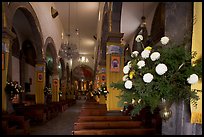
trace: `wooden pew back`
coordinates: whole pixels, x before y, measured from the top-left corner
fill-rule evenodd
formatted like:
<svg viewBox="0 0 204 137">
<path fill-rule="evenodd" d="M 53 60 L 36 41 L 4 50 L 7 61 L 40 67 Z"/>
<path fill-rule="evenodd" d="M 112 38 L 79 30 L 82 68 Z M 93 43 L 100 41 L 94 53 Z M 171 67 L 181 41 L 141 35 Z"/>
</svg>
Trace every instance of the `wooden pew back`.
<svg viewBox="0 0 204 137">
<path fill-rule="evenodd" d="M 131 116 L 79 116 L 77 122 L 88 122 L 103 121 L 132 121 L 130 117 Z"/>
<path fill-rule="evenodd" d="M 105 121 L 101 121 L 99 122 L 88 122 L 74 123 L 74 130 L 77 131 L 75 130 L 91 129 L 116 129 L 114 128 L 119 129 L 125 129 L 134 128 L 138 128 L 142 126 L 142 122 L 140 121 L 111 121 L 109 122 Z"/>
<path fill-rule="evenodd" d="M 142 128 L 144 129 L 100 129 L 86 130 L 72 131 L 72 134 L 75 135 L 154 135 L 155 133 L 155 129 L 151 128 L 146 128 L 148 129 Z"/>
</svg>

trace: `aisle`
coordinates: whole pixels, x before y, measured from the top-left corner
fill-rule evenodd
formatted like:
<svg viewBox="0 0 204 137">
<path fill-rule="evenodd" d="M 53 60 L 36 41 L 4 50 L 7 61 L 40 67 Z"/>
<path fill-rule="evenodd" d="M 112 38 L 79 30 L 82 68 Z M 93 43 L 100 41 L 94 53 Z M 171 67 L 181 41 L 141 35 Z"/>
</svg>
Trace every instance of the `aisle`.
<svg viewBox="0 0 204 137">
<path fill-rule="evenodd" d="M 61 113 L 58 113 L 58 116 L 55 118 L 42 125 L 33 127 L 31 127 L 30 131 L 30 135 L 71 135 L 72 133 L 73 128 L 73 124 L 76 120 L 77 119 L 82 105 L 85 101 L 86 100 L 77 100 L 76 104 L 70 107 L 65 111 Z"/>
</svg>

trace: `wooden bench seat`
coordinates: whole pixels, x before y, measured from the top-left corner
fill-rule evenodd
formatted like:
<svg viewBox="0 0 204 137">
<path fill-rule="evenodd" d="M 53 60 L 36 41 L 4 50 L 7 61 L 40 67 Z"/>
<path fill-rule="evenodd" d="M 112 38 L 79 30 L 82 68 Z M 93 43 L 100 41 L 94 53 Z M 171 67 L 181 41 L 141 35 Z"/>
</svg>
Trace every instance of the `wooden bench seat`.
<svg viewBox="0 0 204 137">
<path fill-rule="evenodd" d="M 90 104 L 88 105 L 82 105 L 82 108 L 107 108 L 106 104 Z"/>
<path fill-rule="evenodd" d="M 102 121 L 131 121 L 133 120 L 129 117 L 131 116 L 79 116 L 77 122 L 87 122 Z"/>
<path fill-rule="evenodd" d="M 122 129 L 138 128 L 142 127 L 142 122 L 140 121 L 99 121 L 95 122 L 80 122 L 80 123 L 78 122 L 74 123 L 74 128 L 75 132 L 76 130 L 89 129 L 115 129 L 113 128 Z"/>
<path fill-rule="evenodd" d="M 87 109 L 81 109 L 80 115 L 83 116 L 81 115 L 86 116 L 95 116 L 102 115 L 106 115 L 107 111 L 107 109 L 103 108 L 95 109 L 97 108 L 91 108 Z"/>
<path fill-rule="evenodd" d="M 15 135 L 16 127 L 16 126 L 11 125 L 13 126 L 9 125 L 9 124 L 7 120 L 2 120 L 2 130 L 1 131 L 2 135 Z"/>
<path fill-rule="evenodd" d="M 151 128 L 145 128 L 139 129 L 139 128 L 137 129 L 94 129 L 84 130 L 72 131 L 72 135 L 154 135 L 155 133 L 155 129 Z"/>
</svg>

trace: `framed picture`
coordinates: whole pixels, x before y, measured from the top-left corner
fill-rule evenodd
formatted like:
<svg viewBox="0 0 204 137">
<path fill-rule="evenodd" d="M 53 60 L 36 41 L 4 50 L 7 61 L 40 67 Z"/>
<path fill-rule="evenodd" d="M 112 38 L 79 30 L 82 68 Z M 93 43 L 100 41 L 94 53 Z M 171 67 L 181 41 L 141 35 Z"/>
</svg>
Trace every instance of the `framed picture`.
<svg viewBox="0 0 204 137">
<path fill-rule="evenodd" d="M 42 72 L 38 72 L 37 75 L 37 81 L 43 81 L 43 73 Z"/>
<path fill-rule="evenodd" d="M 2 53 L 2 70 L 5 70 L 5 55 L 6 54 Z"/>
<path fill-rule="evenodd" d="M 54 79 L 53 81 L 53 85 L 56 86 L 58 86 L 58 79 Z"/>
<path fill-rule="evenodd" d="M 120 70 L 120 56 L 111 56 L 111 72 L 119 72 Z"/>
</svg>

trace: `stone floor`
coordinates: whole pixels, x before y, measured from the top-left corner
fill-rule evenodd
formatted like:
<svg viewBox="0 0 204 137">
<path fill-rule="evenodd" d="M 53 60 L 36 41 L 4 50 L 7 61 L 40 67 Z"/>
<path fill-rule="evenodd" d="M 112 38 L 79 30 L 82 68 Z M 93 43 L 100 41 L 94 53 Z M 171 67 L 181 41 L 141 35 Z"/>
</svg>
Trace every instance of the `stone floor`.
<svg viewBox="0 0 204 137">
<path fill-rule="evenodd" d="M 73 126 L 74 123 L 77 119 L 79 115 L 80 110 L 82 105 L 85 101 L 86 100 L 77 100 L 76 104 L 70 107 L 65 111 L 61 113 L 59 113 L 57 117 L 47 122 L 42 125 L 38 126 L 31 126 L 30 133 L 30 135 L 70 135 L 72 134 Z"/>
</svg>

